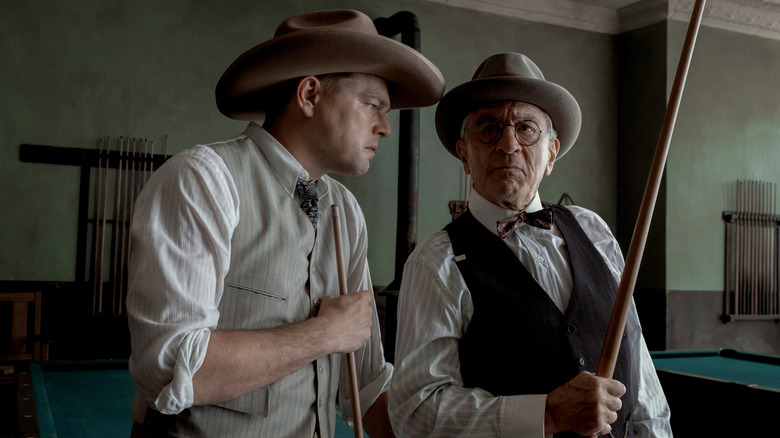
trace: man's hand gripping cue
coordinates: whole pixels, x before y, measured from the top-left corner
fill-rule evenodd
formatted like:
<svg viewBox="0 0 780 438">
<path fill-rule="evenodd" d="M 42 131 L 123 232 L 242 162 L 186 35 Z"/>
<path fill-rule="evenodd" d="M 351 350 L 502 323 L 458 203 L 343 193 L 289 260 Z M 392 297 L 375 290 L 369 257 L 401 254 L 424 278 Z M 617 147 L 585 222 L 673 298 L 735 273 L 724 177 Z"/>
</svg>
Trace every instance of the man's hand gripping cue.
<svg viewBox="0 0 780 438">
<path fill-rule="evenodd" d="M 319 309 L 316 317 L 326 321 L 327 330 L 331 333 L 335 351 L 339 353 L 348 353 L 353 352 L 360 348 L 371 337 L 372 317 L 372 308 L 373 294 L 367 291 L 362 291 L 340 296 L 326 296 L 319 302 Z"/>
<path fill-rule="evenodd" d="M 552 391 L 547 397 L 545 415 L 545 433 L 549 434 L 567 431 L 571 431 L 583 436 L 603 435 L 611 432 L 611 424 L 617 420 L 617 412 L 623 406 L 620 398 L 626 391 L 625 385 L 616 380 L 599 377 L 592 373 L 586 372 L 581 372 L 570 381 Z"/>
</svg>

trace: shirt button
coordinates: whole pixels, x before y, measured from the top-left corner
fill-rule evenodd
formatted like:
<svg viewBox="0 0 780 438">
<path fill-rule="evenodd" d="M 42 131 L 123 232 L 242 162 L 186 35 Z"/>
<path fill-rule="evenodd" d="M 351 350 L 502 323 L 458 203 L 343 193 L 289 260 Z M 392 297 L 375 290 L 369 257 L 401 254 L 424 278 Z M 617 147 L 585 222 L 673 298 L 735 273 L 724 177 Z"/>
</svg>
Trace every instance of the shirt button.
<svg viewBox="0 0 780 438">
<path fill-rule="evenodd" d="M 586 362 L 586 361 L 584 357 L 580 357 L 578 360 L 580 366 L 585 366 Z"/>
<path fill-rule="evenodd" d="M 323 365 L 322 367 L 321 364 L 318 368 L 319 373 L 322 374 L 324 371 Z"/>
<path fill-rule="evenodd" d="M 543 263 L 545 259 L 543 258 L 545 257 L 539 256 L 538 255 L 537 260 L 538 262 Z"/>
<path fill-rule="evenodd" d="M 571 334 L 575 333 L 577 330 L 576 326 L 574 324 L 570 324 L 569 326 L 568 324 L 567 331 L 570 335 Z"/>
</svg>

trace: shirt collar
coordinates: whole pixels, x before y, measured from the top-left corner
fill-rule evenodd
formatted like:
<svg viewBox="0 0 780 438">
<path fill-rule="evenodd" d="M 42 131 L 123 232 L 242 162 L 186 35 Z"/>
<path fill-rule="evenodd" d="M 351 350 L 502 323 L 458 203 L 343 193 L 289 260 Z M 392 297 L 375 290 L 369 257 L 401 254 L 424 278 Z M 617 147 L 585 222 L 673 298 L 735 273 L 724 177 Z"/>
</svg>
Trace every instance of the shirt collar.
<svg viewBox="0 0 780 438">
<path fill-rule="evenodd" d="M 499 220 L 518 214 L 518 212 L 500 207 L 490 202 L 476 192 L 472 186 L 468 207 L 474 217 L 484 226 L 494 234 L 498 235 L 496 224 Z M 538 211 L 543 208 L 538 192 L 537 192 L 526 210 L 529 213 Z"/>
<path fill-rule="evenodd" d="M 253 140 L 259 147 L 260 151 L 268 162 L 276 178 L 290 196 L 294 196 L 296 192 L 296 183 L 299 178 L 309 182 L 309 174 L 303 167 L 282 144 L 263 128 L 255 122 L 250 122 L 245 130 L 244 134 Z M 318 180 L 317 193 L 318 191 L 318 199 L 322 199 L 326 195 L 329 190 L 328 177 L 325 175 Z"/>
</svg>

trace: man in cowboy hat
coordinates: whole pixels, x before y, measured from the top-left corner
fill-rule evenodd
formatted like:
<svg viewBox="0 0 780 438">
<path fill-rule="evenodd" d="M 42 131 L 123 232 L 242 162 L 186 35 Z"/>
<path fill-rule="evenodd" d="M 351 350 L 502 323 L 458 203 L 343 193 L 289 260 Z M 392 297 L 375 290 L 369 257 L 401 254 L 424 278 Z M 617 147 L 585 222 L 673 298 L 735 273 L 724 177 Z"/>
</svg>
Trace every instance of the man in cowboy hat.
<svg viewBox="0 0 780 438">
<path fill-rule="evenodd" d="M 543 204 L 537 191 L 544 176 L 550 174 L 556 161 L 571 148 L 579 132 L 582 119 L 578 103 L 566 89 L 546 80 L 539 69 L 526 55 L 505 52 L 485 59 L 471 80 L 447 92 L 436 109 L 436 126 L 440 140 L 448 151 L 460 159 L 473 184 L 468 211 L 418 247 L 406 262 L 399 297 L 396 372 L 389 396 L 391 421 L 398 436 L 540 437 L 544 435 L 568 436 L 612 433 L 616 437 L 671 437 L 668 408 L 632 307 L 613 380 L 594 376 L 623 264 L 619 247 L 602 218 L 583 208 Z"/>
<path fill-rule="evenodd" d="M 133 436 L 330 437 L 334 434 L 337 402 L 344 417 L 352 416 L 343 353 L 355 351 L 362 413 L 371 437 L 391 436 L 385 396 L 394 367 L 384 361 L 368 269 L 365 219 L 352 193 L 326 173 L 357 175 L 366 172 L 380 140 L 391 133 L 386 113 L 391 109 L 433 105 L 443 95 L 444 83 L 440 71 L 419 53 L 389 38 L 379 36 L 370 18 L 358 11 L 344 10 L 309 13 L 289 18 L 279 26 L 274 37 L 242 54 L 224 73 L 215 90 L 218 109 L 230 118 L 251 121 L 243 134 L 231 140 L 192 148 L 171 158 L 150 180 L 135 205 L 127 305 L 132 346 L 130 371 L 137 388 L 133 406 Z M 332 217 L 327 207 L 339 204 L 349 294 L 340 298 Z"/>
</svg>

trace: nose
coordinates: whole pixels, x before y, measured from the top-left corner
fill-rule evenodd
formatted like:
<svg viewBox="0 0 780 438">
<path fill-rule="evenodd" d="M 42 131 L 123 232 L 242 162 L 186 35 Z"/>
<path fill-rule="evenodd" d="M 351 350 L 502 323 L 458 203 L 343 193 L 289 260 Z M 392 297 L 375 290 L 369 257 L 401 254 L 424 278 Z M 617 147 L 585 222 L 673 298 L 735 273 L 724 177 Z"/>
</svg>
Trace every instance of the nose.
<svg viewBox="0 0 780 438">
<path fill-rule="evenodd" d="M 515 127 L 510 124 L 501 127 L 504 131 L 503 134 L 497 143 L 495 147 L 507 154 L 511 154 L 521 150 L 522 146 L 517 140 L 515 133 Z M 508 128 L 510 132 L 505 132 Z"/>
<path fill-rule="evenodd" d="M 389 120 L 386 114 L 381 114 L 378 121 L 375 125 L 374 130 L 375 135 L 382 137 L 388 137 L 391 133 L 391 129 L 390 125 Z"/>
</svg>

